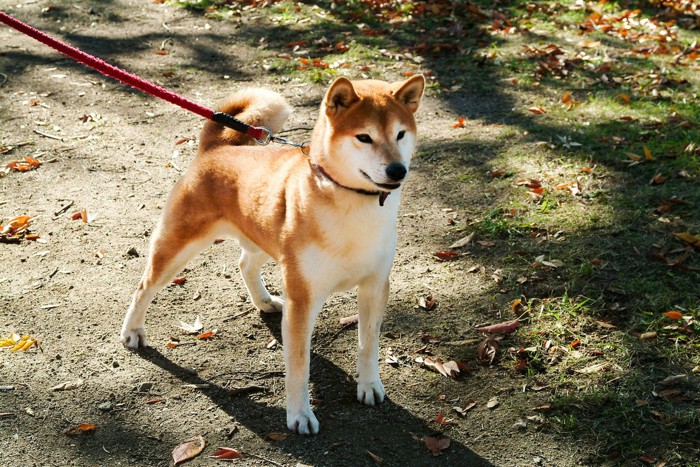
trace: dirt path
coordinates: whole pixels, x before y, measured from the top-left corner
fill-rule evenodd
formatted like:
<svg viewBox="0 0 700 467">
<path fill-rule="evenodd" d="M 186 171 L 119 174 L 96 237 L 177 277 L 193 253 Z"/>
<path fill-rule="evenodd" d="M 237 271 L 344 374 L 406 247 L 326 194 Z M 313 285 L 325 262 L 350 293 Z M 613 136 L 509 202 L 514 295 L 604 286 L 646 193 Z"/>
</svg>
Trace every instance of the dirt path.
<svg viewBox="0 0 700 467">
<path fill-rule="evenodd" d="M 149 314 L 151 348 L 139 354 L 125 351 L 117 339 L 124 311 L 143 268 L 148 238 L 171 186 L 192 158 L 201 119 L 107 80 L 5 27 L 0 28 L 0 146 L 30 143 L 0 156 L 2 163 L 29 155 L 45 161 L 38 170 L 0 177 L 0 219 L 23 214 L 37 216 L 32 227 L 43 241 L 0 245 L 0 331 L 30 334 L 42 340 L 42 352 L 0 353 L 0 385 L 15 388 L 0 391 L 0 465 L 169 465 L 173 447 L 200 433 L 207 441 L 205 452 L 190 465 L 214 465 L 207 457 L 218 446 L 229 446 L 248 453 L 241 465 L 375 465 L 375 455 L 387 465 L 578 465 L 586 460 L 591 444 L 548 429 L 543 417 L 531 409 L 548 403 L 548 392 L 523 392 L 522 381 L 504 368 L 478 366 L 474 325 L 500 318 L 489 297 L 494 294 L 493 267 L 477 258 L 451 267 L 431 256 L 454 240 L 445 237 L 451 217 L 488 204 L 490 194 L 479 187 L 458 193 L 440 185 L 440 177 L 450 177 L 449 169 L 430 162 L 455 149 L 447 132 L 456 114 L 429 93 L 418 119 L 424 143 L 403 201 L 399 249 L 393 276 L 393 288 L 380 347 L 382 358 L 391 350 L 399 359 L 399 366 L 381 365 L 389 400 L 378 410 L 359 406 L 354 397 L 356 328 L 343 329 L 337 319 L 355 313 L 354 293 L 333 296 L 322 313 L 313 343 L 312 386 L 322 431 L 316 438 L 287 434 L 284 418 L 282 351 L 271 339 L 281 340 L 279 317 L 261 316 L 247 301 L 237 270 L 237 247 L 230 241 L 215 245 L 188 265 L 183 286 L 170 286 L 158 296 Z M 40 0 L 22 3 L 3 1 L 3 10 L 69 42 L 208 106 L 242 86 L 267 86 L 283 92 L 297 109 L 288 127 L 309 127 L 324 86 L 282 81 L 264 71 L 264 58 L 274 55 L 253 39 L 254 23 L 212 21 L 166 5 L 136 1 L 77 2 Z M 436 358 L 462 360 L 477 371 L 453 381 L 414 364 L 422 333 L 440 333 L 444 342 L 429 345 Z M 218 329 L 217 336 L 208 342 L 179 334 L 178 321 L 192 322 L 200 315 L 205 330 Z M 498 136 L 498 126 L 471 122 L 465 132 L 478 143 Z M 421 439 L 439 432 L 452 441 L 441 457 L 432 457 Z M 487 115 L 492 102 L 486 96 L 477 110 L 471 97 L 462 97 L 462 109 Z M 415 308 L 419 297 L 439 293 L 439 307 L 431 312 Z M 63 432 L 84 422 L 97 425 L 94 433 L 70 437 Z M 472 399 L 478 403 L 464 418 L 451 410 Z M 68 381 L 81 381 L 75 389 L 55 392 L 49 388 Z M 442 427 L 433 421 L 441 411 L 454 421 Z M 280 288 L 272 266 L 266 274 L 273 289 Z M 70 219 L 85 208 L 91 222 Z M 496 396 L 501 404 L 490 410 L 485 403 Z M 173 336 L 181 340 L 176 348 L 165 347 Z M 485 159 L 477 153 L 472 162 L 477 168 Z M 282 433 L 281 440 L 269 439 L 270 433 Z M 398 70 L 386 79 L 401 79 Z M 483 271 L 467 272 L 473 266 L 484 267 Z"/>
</svg>

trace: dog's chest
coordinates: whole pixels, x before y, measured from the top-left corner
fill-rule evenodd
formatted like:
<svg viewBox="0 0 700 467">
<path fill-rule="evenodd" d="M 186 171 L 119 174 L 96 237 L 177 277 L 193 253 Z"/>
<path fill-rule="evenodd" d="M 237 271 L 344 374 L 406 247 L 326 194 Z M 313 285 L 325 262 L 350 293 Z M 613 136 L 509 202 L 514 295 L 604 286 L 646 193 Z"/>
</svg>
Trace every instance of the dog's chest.
<svg viewBox="0 0 700 467">
<path fill-rule="evenodd" d="M 305 275 L 312 281 L 331 290 L 341 290 L 353 287 L 364 278 L 373 274 L 388 274 L 394 256 L 396 245 L 396 209 L 385 205 L 385 209 L 374 209 L 336 213 L 321 213 L 319 220 L 322 234 L 320 241 L 307 244 L 301 254 L 301 261 Z"/>
</svg>

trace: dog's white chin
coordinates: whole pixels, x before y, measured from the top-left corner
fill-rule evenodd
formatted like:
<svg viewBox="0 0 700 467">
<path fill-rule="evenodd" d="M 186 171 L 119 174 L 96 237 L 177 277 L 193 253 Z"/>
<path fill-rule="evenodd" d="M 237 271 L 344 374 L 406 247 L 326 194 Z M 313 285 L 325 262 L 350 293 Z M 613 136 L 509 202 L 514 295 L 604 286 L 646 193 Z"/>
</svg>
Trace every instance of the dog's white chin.
<svg viewBox="0 0 700 467">
<path fill-rule="evenodd" d="M 383 191 L 388 192 L 398 189 L 401 185 L 401 183 L 392 182 L 386 183 L 381 183 L 376 181 L 364 171 L 361 171 L 361 174 L 377 188 L 379 188 Z"/>
</svg>

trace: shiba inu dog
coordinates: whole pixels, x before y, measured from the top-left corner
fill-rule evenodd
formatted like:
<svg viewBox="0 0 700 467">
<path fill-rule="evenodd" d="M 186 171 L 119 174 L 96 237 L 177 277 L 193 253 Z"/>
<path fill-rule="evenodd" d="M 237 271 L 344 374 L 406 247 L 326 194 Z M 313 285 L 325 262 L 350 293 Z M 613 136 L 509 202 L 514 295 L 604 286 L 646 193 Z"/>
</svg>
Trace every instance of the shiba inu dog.
<svg viewBox="0 0 700 467">
<path fill-rule="evenodd" d="M 334 81 L 325 94 L 307 153 L 284 145 L 254 146 L 254 139 L 209 120 L 204 126 L 197 155 L 180 181 L 174 186 L 152 238 L 146 267 L 123 323 L 120 339 L 128 349 L 147 345 L 144 328 L 146 311 L 157 292 L 164 288 L 189 261 L 219 237 L 227 235 L 237 238 L 242 250 L 239 265 L 244 283 L 255 306 L 263 312 L 282 311 L 282 333 L 286 375 L 287 426 L 300 434 L 317 434 L 320 426 L 310 407 L 308 388 L 311 337 L 315 320 L 328 296 L 335 291 L 358 287 L 359 335 L 357 400 L 372 407 L 386 397 L 378 369 L 378 338 L 389 291 L 389 276 L 397 244 L 396 223 L 401 188 L 416 144 L 415 114 L 423 94 L 426 80 L 419 74 L 402 82 L 390 83 L 375 80 L 351 81 L 341 76 Z M 220 109 L 249 124 L 268 127 L 276 133 L 292 110 L 281 95 L 264 89 L 248 89 L 232 95 Z M 285 299 L 270 295 L 261 278 L 261 267 L 271 258 L 280 266 Z"/>
</svg>

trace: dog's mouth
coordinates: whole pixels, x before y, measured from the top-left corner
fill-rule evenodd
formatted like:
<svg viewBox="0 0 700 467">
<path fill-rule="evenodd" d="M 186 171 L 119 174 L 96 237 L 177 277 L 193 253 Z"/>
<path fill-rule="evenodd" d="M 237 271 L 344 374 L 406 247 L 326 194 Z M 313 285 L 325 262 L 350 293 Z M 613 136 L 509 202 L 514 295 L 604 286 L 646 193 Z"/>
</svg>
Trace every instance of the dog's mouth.
<svg viewBox="0 0 700 467">
<path fill-rule="evenodd" d="M 373 180 L 366 172 L 362 171 L 361 170 L 362 175 L 372 183 L 376 186 L 385 190 L 390 190 L 388 191 L 394 190 L 400 187 L 402 185 L 399 183 L 379 183 Z"/>
</svg>

